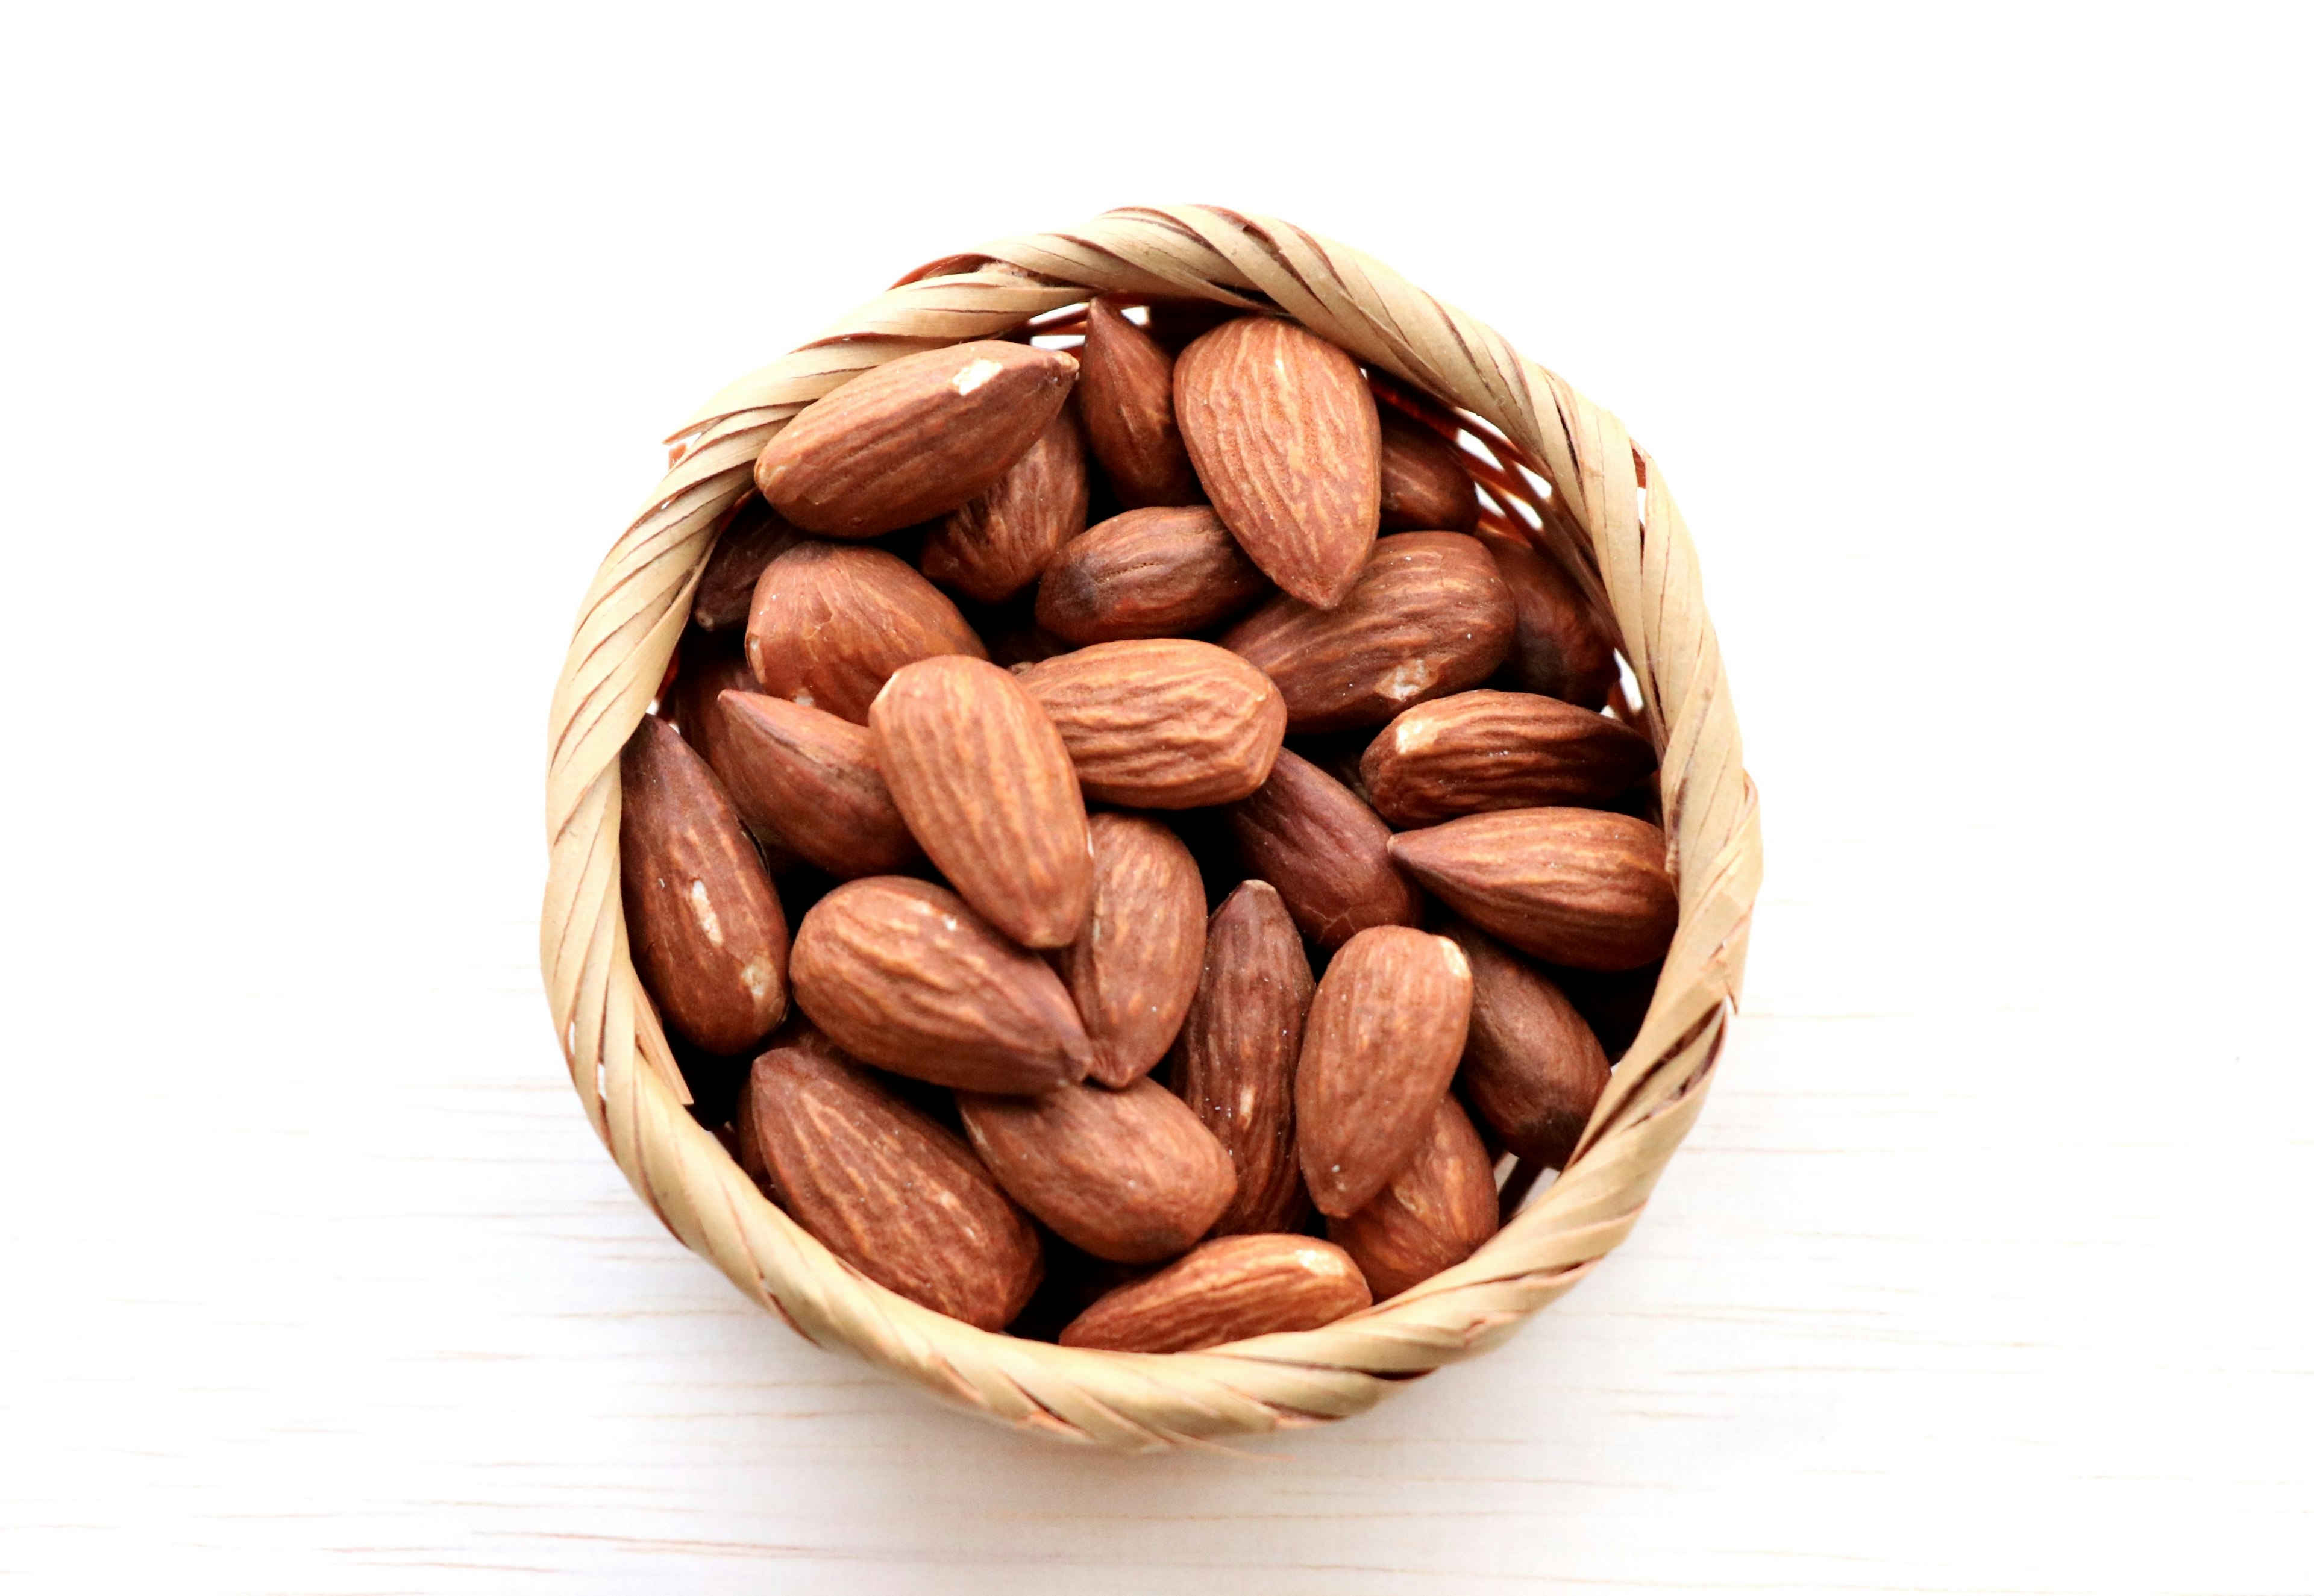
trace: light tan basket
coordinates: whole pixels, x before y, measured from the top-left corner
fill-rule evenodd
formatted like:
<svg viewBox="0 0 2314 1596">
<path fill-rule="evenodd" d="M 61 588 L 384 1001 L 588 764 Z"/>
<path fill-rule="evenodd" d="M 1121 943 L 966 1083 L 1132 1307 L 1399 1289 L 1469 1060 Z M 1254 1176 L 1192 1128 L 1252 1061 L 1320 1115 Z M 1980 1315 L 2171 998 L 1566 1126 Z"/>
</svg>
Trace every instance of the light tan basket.
<svg viewBox="0 0 2314 1596">
<path fill-rule="evenodd" d="M 1114 211 L 1077 230 L 1008 240 L 920 269 L 799 349 L 720 392 L 675 436 L 682 451 L 646 507 L 607 555 L 587 595 L 552 701 L 547 794 L 551 865 L 541 923 L 542 963 L 558 1034 L 586 1113 L 634 1189 L 677 1237 L 816 1344 L 846 1347 L 967 1410 L 1043 1434 L 1138 1451 L 1336 1419 L 1367 1409 L 1401 1381 L 1491 1346 L 1577 1282 L 1630 1232 L 1663 1168 L 1696 1118 L 1733 1015 L 1762 858 L 1755 799 L 1690 538 L 1660 472 L 1616 420 L 1472 318 L 1443 304 L 1368 257 L 1276 220 L 1205 207 Z M 1681 901 L 1680 924 L 1649 1010 L 1565 1171 L 1475 1256 L 1387 1302 L 1317 1331 L 1267 1336 L 1196 1354 L 1136 1354 L 1073 1349 L 985 1332 L 913 1304 L 845 1266 L 768 1202 L 685 1108 L 689 1095 L 633 966 L 620 902 L 618 754 L 664 680 L 720 516 L 747 490 L 756 454 L 796 412 L 863 370 L 918 349 L 1015 332 L 1029 322 L 1108 292 L 1196 297 L 1276 310 L 1453 408 L 1497 460 L 1473 468 L 1504 509 L 1488 520 L 1541 543 L 1577 577 L 1613 627 L 1638 690 L 1636 717 L 1660 751 L 1662 805 Z"/>
</svg>

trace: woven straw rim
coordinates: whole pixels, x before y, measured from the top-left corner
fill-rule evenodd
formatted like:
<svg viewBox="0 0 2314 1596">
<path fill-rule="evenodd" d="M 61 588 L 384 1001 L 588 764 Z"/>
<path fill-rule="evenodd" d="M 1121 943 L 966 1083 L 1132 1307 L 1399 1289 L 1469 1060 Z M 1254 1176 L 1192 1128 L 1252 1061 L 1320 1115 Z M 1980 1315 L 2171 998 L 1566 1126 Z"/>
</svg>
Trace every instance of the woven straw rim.
<svg viewBox="0 0 2314 1596">
<path fill-rule="evenodd" d="M 818 1345 L 847 1348 L 968 1411 L 1042 1434 L 1139 1451 L 1341 1418 L 1367 1409 L 1401 1381 L 1490 1347 L 1577 1283 L 1631 1230 L 1664 1166 L 1698 1115 L 1737 999 L 1762 857 L 1756 802 L 1690 537 L 1661 472 L 1615 419 L 1474 319 L 1443 304 L 1371 258 L 1276 220 L 1202 206 L 1115 210 L 1074 231 L 1013 238 L 919 269 L 807 345 L 721 391 L 673 436 L 682 450 L 650 500 L 605 558 L 584 602 L 552 707 L 546 813 L 552 861 L 541 922 L 541 959 L 555 1025 L 584 1110 L 635 1191 L 677 1238 Z M 1266 1336 L 1195 1354 L 1132 1354 L 1069 1348 L 982 1331 L 902 1299 L 844 1265 L 764 1196 L 685 1107 L 690 1097 L 633 966 L 619 900 L 619 753 L 663 683 L 721 516 L 749 489 L 756 454 L 795 413 L 861 372 L 915 350 L 1005 334 L 1101 292 L 1198 298 L 1278 311 L 1448 407 L 1498 458 L 1473 467 L 1505 513 L 1488 518 L 1548 549 L 1611 620 L 1638 686 L 1637 719 L 1659 750 L 1663 816 L 1680 893 L 1680 922 L 1652 1003 L 1567 1168 L 1473 1257 L 1394 1299 L 1320 1330 Z"/>
</svg>

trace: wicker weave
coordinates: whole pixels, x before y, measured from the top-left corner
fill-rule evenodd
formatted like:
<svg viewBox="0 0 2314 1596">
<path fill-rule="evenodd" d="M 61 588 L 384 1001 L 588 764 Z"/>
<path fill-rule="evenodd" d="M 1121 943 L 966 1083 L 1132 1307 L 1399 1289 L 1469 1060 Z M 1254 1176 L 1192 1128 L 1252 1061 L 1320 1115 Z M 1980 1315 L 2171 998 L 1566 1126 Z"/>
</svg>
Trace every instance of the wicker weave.
<svg viewBox="0 0 2314 1596">
<path fill-rule="evenodd" d="M 547 802 L 551 866 L 541 924 L 542 965 L 558 1031 L 585 1111 L 634 1189 L 682 1241 L 819 1345 L 847 1347 L 968 1410 L 1045 1434 L 1142 1451 L 1338 1418 L 1367 1409 L 1402 1380 L 1491 1346 L 1576 1283 L 1630 1231 L 1664 1165 L 1696 1119 L 1733 1013 L 1762 860 L 1755 799 L 1690 538 L 1662 475 L 1616 420 L 1479 323 L 1362 254 L 1275 220 L 1205 207 L 1114 211 L 1075 231 L 1011 239 L 923 269 L 844 318 L 826 335 L 722 391 L 684 427 L 671 471 L 601 565 L 582 610 L 552 707 Z M 860 372 L 916 349 L 1000 335 L 1107 292 L 1189 296 L 1276 309 L 1455 410 L 1499 462 L 1474 467 L 1498 505 L 1488 520 L 1547 546 L 1610 618 L 1638 687 L 1637 718 L 1660 749 L 1663 811 L 1681 898 L 1680 924 L 1651 1007 L 1566 1170 L 1475 1256 L 1395 1299 L 1320 1330 L 1263 1336 L 1202 1353 L 1158 1355 L 1082 1351 L 983 1332 L 913 1304 L 843 1265 L 769 1203 L 685 1108 L 689 1096 L 632 964 L 620 904 L 618 754 L 663 683 L 720 516 L 748 489 L 756 454 L 793 414 Z"/>
</svg>

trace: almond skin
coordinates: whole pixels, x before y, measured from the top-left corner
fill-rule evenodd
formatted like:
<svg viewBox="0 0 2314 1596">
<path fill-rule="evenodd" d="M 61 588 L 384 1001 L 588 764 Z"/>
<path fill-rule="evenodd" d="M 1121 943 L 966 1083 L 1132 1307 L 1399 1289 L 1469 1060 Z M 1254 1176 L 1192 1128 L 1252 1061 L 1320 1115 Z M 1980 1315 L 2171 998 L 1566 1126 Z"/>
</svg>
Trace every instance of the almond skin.
<svg viewBox="0 0 2314 1596">
<path fill-rule="evenodd" d="M 873 537 L 943 515 L 987 491 L 1045 431 L 1074 384 L 1077 363 L 1070 355 L 1010 342 L 976 341 L 902 357 L 854 377 L 793 418 L 761 453 L 755 472 L 758 490 L 773 509 L 803 531 L 847 539 Z"/>
<path fill-rule="evenodd" d="M 1113 299 L 1101 296 L 1088 305 L 1078 391 L 1088 439 L 1118 500 L 1129 508 L 1197 504 L 1203 496 L 1175 420 L 1173 392 L 1174 359 L 1144 331 L 1127 319 Z"/>
<path fill-rule="evenodd" d="M 786 1010 L 790 937 L 778 897 L 748 836 L 711 770 L 666 720 L 646 716 L 623 750 L 621 761 L 621 851 L 623 900 L 635 965 L 672 1030 L 711 1054 L 738 1054 L 772 1031 Z"/>
<path fill-rule="evenodd" d="M 921 861 L 923 857 L 874 763 L 870 735 L 865 728 L 817 710 L 760 693 L 726 691 L 719 701 L 726 761 L 719 770 L 742 814 L 763 814 L 777 836 L 804 860 L 840 879 L 896 873 Z"/>
<path fill-rule="evenodd" d="M 768 869 L 776 873 L 793 866 L 799 858 L 779 833 L 773 815 L 755 807 L 747 793 L 735 789 L 727 771 L 735 767 L 728 733 L 729 720 L 719 698 L 727 689 L 755 692 L 760 686 L 732 634 L 686 633 L 681 646 L 681 662 L 676 683 L 662 702 L 660 714 L 674 718 L 686 742 L 709 763 L 744 824 L 756 842 Z"/>
<path fill-rule="evenodd" d="M 717 541 L 694 592 L 693 621 L 705 631 L 743 630 L 750 612 L 755 586 L 764 567 L 799 540 L 802 534 L 757 498 L 750 496 L 735 512 Z"/>
<path fill-rule="evenodd" d="M 1028 666 L 1018 680 L 1057 727 L 1084 793 L 1100 801 L 1143 808 L 1179 809 L 1231 802 L 1256 791 L 1268 777 L 1282 745 L 1286 721 L 1285 704 L 1270 681 L 1244 660 L 1211 644 L 1168 638 L 1099 644 Z"/>
<path fill-rule="evenodd" d="M 972 1144 L 1005 1192 L 1067 1241 L 1096 1257 L 1124 1263 L 1153 1261 L 1181 1254 L 1205 1234 L 1234 1193 L 1234 1177 L 1227 1153 L 1177 1098 L 1145 1076 L 1119 1092 L 1091 1085 L 1067 1086 L 1035 1098 L 959 1093 L 958 1104 Z"/>
<path fill-rule="evenodd" d="M 1417 1151 L 1382 1192 L 1353 1215 L 1328 1220 L 1326 1233 L 1355 1260 L 1377 1298 L 1387 1300 L 1468 1257 L 1498 1229 L 1497 1193 L 1491 1160 L 1468 1115 L 1450 1094 L 1438 1103 Z"/>
<path fill-rule="evenodd" d="M 1083 442 L 1071 407 L 1064 406 L 1027 452 L 984 493 L 944 516 L 927 537 L 919 562 L 923 574 L 935 583 L 985 603 L 1000 603 L 1032 585 L 1065 543 L 1085 531 L 1089 490 Z"/>
<path fill-rule="evenodd" d="M 1296 1155 L 1294 1131 L 1294 1079 L 1315 982 L 1299 935 L 1276 890 L 1262 880 L 1241 882 L 1207 921 L 1202 976 L 1170 1054 L 1170 1085 L 1229 1152 L 1237 1176 L 1237 1194 L 1213 1227 L 1216 1235 L 1298 1230 L 1308 1207 Z"/>
<path fill-rule="evenodd" d="M 1506 1150 L 1549 1168 L 1564 1168 L 1610 1079 L 1610 1065 L 1600 1043 L 1574 1005 L 1550 978 L 1491 938 L 1460 921 L 1448 921 L 1441 930 L 1462 948 L 1472 968 L 1473 987 L 1471 1023 L 1458 1080 L 1475 1113 L 1491 1126 Z"/>
<path fill-rule="evenodd" d="M 1094 872 L 1092 907 L 1082 932 L 1059 957 L 1058 967 L 1094 1048 L 1091 1076 L 1106 1087 L 1120 1088 L 1149 1071 L 1164 1055 L 1197 988 L 1206 945 L 1205 896 L 1200 873 L 1187 847 L 1167 827 L 1144 817 L 1103 812 L 1090 818 Z"/>
<path fill-rule="evenodd" d="M 1532 694 L 1478 689 L 1410 708 L 1391 721 L 1365 749 L 1360 763 L 1364 785 L 1376 810 L 1398 828 L 1422 826 L 1466 814 L 1517 807 L 1594 805 L 1613 798 L 1655 770 L 1657 757 L 1647 738 L 1629 726 L 1573 705 Z"/>
<path fill-rule="evenodd" d="M 1230 619 L 1274 589 L 1268 580 L 1245 554 L 1210 507 L 1134 509 L 1102 522 L 1066 545 L 1041 578 L 1036 608 L 1038 625 L 1056 637 L 1078 645 L 1126 639 L 1190 635 Z"/>
<path fill-rule="evenodd" d="M 1381 725 L 1410 705 L 1476 686 L 1495 672 L 1508 654 L 1516 619 L 1510 595 L 1483 545 L 1458 533 L 1424 532 L 1396 534 L 1375 542 L 1354 586 L 1335 608 L 1321 610 L 1281 594 L 1224 632 L 1220 645 L 1246 658 L 1275 680 L 1286 701 L 1289 729 L 1299 734 Z"/>
<path fill-rule="evenodd" d="M 1036 1229 L 1002 1193 L 963 1142 L 860 1069 L 816 1052 L 789 1048 L 770 1051 L 755 1061 L 740 1111 L 775 1200 L 800 1226 L 861 1274 L 913 1301 L 988 1331 L 1001 1329 L 1024 1307 L 1043 1274 L 1042 1248 Z"/>
<path fill-rule="evenodd" d="M 1379 527 L 1380 427 L 1373 394 L 1349 355 L 1292 322 L 1257 315 L 1228 322 L 1200 337 L 1181 354 L 1175 369 L 1175 410 L 1189 457 L 1222 519 L 1256 565 L 1289 595 L 1321 609 L 1341 602 L 1355 583 Z"/>
<path fill-rule="evenodd" d="M 1593 623 L 1580 588 L 1553 561 L 1523 541 L 1491 533 L 1482 538 L 1512 595 L 1517 617 L 1515 641 L 1504 674 L 1515 686 L 1594 710 L 1603 708 L 1618 673 L 1612 643 Z"/>
<path fill-rule="evenodd" d="M 1302 932 L 1326 948 L 1338 947 L 1358 932 L 1374 926 L 1419 924 L 1421 899 L 1411 882 L 1391 860 L 1389 826 L 1347 788 L 1290 750 L 1281 750 L 1262 789 L 1223 811 L 1243 873 L 1272 884 Z"/>
<path fill-rule="evenodd" d="M 1361 1209 L 1394 1177 L 1421 1145 L 1437 1105 L 1446 1093 L 1465 1045 L 1472 985 L 1469 962 L 1454 942 L 1406 927 L 1381 927 L 1361 932 L 1336 953 L 1318 985 L 1309 1015 L 1294 1086 L 1298 1151 L 1304 1178 L 1319 1211 L 1336 1218 Z"/>
<path fill-rule="evenodd" d="M 1092 870 L 1084 805 L 1068 749 L 1052 720 L 1010 671 L 981 659 L 949 656 L 912 664 L 896 672 L 869 712 L 876 763 L 915 840 L 964 899 L 1007 936 L 1030 948 L 1061 948 L 1076 939 L 1091 908 Z"/>
<path fill-rule="evenodd" d="M 1460 451 L 1431 428 L 1387 409 L 1381 410 L 1381 526 L 1385 532 L 1438 529 L 1471 533 L 1478 527 L 1479 507 L 1473 481 L 1461 462 Z"/>
<path fill-rule="evenodd" d="M 756 586 L 746 630 L 746 656 L 763 692 L 864 724 L 871 702 L 893 672 L 914 661 L 948 654 L 985 658 L 985 649 L 950 600 L 905 562 L 884 550 L 806 541 L 767 565 Z"/>
<path fill-rule="evenodd" d="M 1007 941 L 951 891 L 908 877 L 879 877 L 841 885 L 813 904 L 798 929 L 792 968 L 797 1004 L 833 1042 L 864 1062 L 935 1084 L 994 1093 L 1038 1093 L 1083 1078 L 1092 1050 L 1064 987 L 1045 961 Z"/>
<path fill-rule="evenodd" d="M 1458 914 L 1526 954 L 1579 969 L 1615 972 L 1644 965 L 1665 953 L 1676 928 L 1679 906 L 1676 888 L 1665 867 L 1665 843 L 1660 829 L 1630 816 L 1583 808 L 1540 807 L 1476 815 L 1391 838 L 1390 857 Z"/>
<path fill-rule="evenodd" d="M 1304 1236 L 1244 1235 L 1207 1241 L 1167 1268 L 1106 1294 L 1061 1331 L 1063 1345 L 1143 1353 L 1189 1352 L 1264 1334 L 1316 1329 L 1371 1305 L 1372 1295 L 1356 1264 L 1341 1248 Z"/>
</svg>

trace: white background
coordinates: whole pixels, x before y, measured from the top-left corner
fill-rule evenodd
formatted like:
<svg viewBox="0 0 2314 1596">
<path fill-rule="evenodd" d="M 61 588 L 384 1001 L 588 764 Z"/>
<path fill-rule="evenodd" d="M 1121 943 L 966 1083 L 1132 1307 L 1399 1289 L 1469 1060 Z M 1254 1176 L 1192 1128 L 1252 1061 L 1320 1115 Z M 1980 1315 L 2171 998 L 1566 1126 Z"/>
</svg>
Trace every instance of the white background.
<svg viewBox="0 0 2314 1596">
<path fill-rule="evenodd" d="M 0 46 L 7 681 L 4 1141 L 0 1139 L 0 1583 L 12 1591 L 2314 1592 L 2308 997 L 2308 89 L 2290 8 L 1568 10 L 1147 7 L 640 7 L 621 25 L 549 7 L 19 7 Z M 1503 1352 L 1424 1381 L 1364 1419 L 1218 1456 L 1088 1456 L 973 1424 L 798 1340 L 671 1241 L 631 1198 L 562 1081 L 534 968 L 546 698 L 591 568 L 658 475 L 658 439 L 702 399 L 926 259 L 1121 205 L 1176 199 L 1268 211 L 1361 246 L 1484 318 L 1622 417 L 1664 466 L 1694 526 L 1765 807 L 1769 859 L 1744 1016 L 1707 1113 L 1632 1243 Z"/>
</svg>

